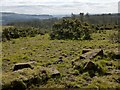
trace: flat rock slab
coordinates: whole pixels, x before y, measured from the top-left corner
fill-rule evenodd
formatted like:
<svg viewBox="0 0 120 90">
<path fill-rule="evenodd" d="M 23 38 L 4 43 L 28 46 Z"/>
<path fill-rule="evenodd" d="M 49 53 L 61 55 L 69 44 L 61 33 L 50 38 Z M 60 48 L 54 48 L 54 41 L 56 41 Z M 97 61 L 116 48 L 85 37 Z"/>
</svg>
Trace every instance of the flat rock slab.
<svg viewBox="0 0 120 90">
<path fill-rule="evenodd" d="M 97 56 L 103 56 L 103 50 L 99 49 L 93 49 L 95 50 L 91 50 L 85 53 L 80 56 L 80 59 L 92 59 L 96 57 Z"/>
<path fill-rule="evenodd" d="M 86 53 L 92 50 L 93 49 L 83 49 L 82 52 L 82 54 Z"/>
<path fill-rule="evenodd" d="M 13 71 L 19 70 L 20 69 L 29 68 L 33 69 L 32 65 L 31 67 L 32 62 L 27 62 L 29 63 L 18 63 L 14 65 Z"/>
</svg>

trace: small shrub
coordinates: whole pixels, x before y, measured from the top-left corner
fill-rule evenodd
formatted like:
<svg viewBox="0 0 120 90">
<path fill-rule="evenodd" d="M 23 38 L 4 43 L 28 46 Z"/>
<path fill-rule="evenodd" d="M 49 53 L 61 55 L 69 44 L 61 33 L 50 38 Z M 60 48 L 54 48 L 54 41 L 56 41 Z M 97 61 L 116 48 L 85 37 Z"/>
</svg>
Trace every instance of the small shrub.
<svg viewBox="0 0 120 90">
<path fill-rule="evenodd" d="M 44 33 L 46 32 L 42 30 L 35 28 L 37 29 L 33 28 L 29 27 L 30 28 L 26 27 L 6 27 L 8 28 L 4 28 L 2 34 L 2 40 L 4 41 L 14 39 L 21 37 L 27 37 L 28 36 L 33 37 L 39 34 L 42 35 L 46 34 Z"/>
</svg>

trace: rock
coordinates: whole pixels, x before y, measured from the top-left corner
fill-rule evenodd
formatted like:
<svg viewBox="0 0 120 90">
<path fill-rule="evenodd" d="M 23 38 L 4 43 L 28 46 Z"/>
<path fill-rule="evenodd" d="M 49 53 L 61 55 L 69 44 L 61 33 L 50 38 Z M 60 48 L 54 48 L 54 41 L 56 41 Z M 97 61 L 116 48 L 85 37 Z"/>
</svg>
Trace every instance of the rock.
<svg viewBox="0 0 120 90">
<path fill-rule="evenodd" d="M 94 77 L 95 76 L 95 72 L 98 72 L 99 74 L 99 70 L 98 67 L 94 62 L 90 61 L 84 66 L 83 70 L 84 72 L 88 72 L 90 76 L 90 77 Z"/>
<path fill-rule="evenodd" d="M 46 74 L 47 73 L 46 70 L 42 70 L 41 73 L 44 74 L 42 73 Z"/>
<path fill-rule="evenodd" d="M 65 62 L 64 61 L 60 59 L 61 60 L 58 60 L 54 62 L 53 63 L 53 64 L 57 64 Z"/>
<path fill-rule="evenodd" d="M 49 72 L 51 77 L 53 78 L 57 76 L 60 76 L 60 73 L 57 69 L 51 68 L 50 67 Z"/>
<path fill-rule="evenodd" d="M 14 67 L 13 71 L 14 71 L 25 68 L 29 68 L 33 69 L 33 67 L 31 65 L 32 61 L 30 64 L 30 62 L 28 63 L 18 63 L 14 65 Z"/>
<path fill-rule="evenodd" d="M 45 73 L 52 78 L 57 77 L 55 76 L 60 76 L 60 73 L 57 69 L 53 68 L 40 67 L 40 72 Z"/>
<path fill-rule="evenodd" d="M 63 53 L 62 54 L 63 57 L 67 57 L 67 54 Z"/>
<path fill-rule="evenodd" d="M 26 90 L 27 87 L 28 89 L 31 85 L 35 85 L 37 84 L 42 85 L 40 84 L 46 83 L 47 80 L 51 78 L 54 78 L 60 76 L 60 73 L 57 69 L 53 68 L 39 67 L 37 67 L 33 69 L 27 68 L 21 69 L 14 72 L 4 73 L 4 75 L 2 77 L 2 90 Z"/>
<path fill-rule="evenodd" d="M 107 62 L 106 65 L 108 66 L 112 66 L 113 65 L 112 62 Z"/>
<path fill-rule="evenodd" d="M 115 52 L 115 57 L 116 59 L 120 59 L 120 51 L 116 51 L 118 52 Z"/>
<path fill-rule="evenodd" d="M 14 80 L 9 83 L 2 85 L 2 90 L 26 90 L 27 86 L 26 85 L 23 81 L 19 80 Z"/>
<path fill-rule="evenodd" d="M 27 86 L 26 85 L 23 81 L 19 80 L 15 80 L 11 82 L 12 89 L 15 90 L 26 90 Z"/>
<path fill-rule="evenodd" d="M 81 59 L 92 59 L 96 57 L 97 56 L 103 56 L 103 50 L 99 49 L 95 49 L 93 50 L 92 50 L 81 55 L 80 58 Z"/>
<path fill-rule="evenodd" d="M 105 38 L 102 39 L 105 40 Z"/>
<path fill-rule="evenodd" d="M 60 56 L 59 59 L 62 59 L 64 57 Z"/>
<path fill-rule="evenodd" d="M 97 68 L 96 64 L 94 62 L 90 61 L 84 66 L 83 70 L 84 68 L 85 72 L 87 70 L 94 70 L 94 72 Z"/>
<path fill-rule="evenodd" d="M 93 49 L 83 49 L 82 52 L 82 54 L 86 53 L 92 50 Z"/>
</svg>

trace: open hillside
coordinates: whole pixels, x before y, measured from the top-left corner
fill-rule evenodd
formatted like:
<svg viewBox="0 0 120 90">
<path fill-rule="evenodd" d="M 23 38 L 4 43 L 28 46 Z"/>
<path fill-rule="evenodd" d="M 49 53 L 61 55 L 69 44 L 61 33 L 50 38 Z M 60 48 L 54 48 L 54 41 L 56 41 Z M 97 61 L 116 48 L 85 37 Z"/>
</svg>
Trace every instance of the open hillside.
<svg viewBox="0 0 120 90">
<path fill-rule="evenodd" d="M 92 33 L 91 38 L 93 39 L 89 40 L 56 40 L 58 39 L 51 40 L 49 34 L 39 35 L 34 36 L 36 37 L 22 37 L 15 39 L 9 40 L 11 41 L 2 42 L 2 65 L 3 79 L 2 77 L 3 83 L 2 82 L 3 87 L 3 90 L 8 90 L 8 88 L 13 88 L 22 90 L 26 89 L 26 88 L 30 90 L 44 88 L 97 88 L 120 88 L 120 67 L 118 59 L 117 60 L 118 43 L 114 43 L 110 38 L 110 37 L 113 33 L 117 33 L 117 29 L 112 29 L 114 30 L 109 30 L 99 31 Z M 80 57 L 82 54 L 83 49 L 102 49 L 103 51 L 104 56 L 99 56 L 99 55 L 92 59 L 81 59 Z M 26 63 L 29 62 L 35 62 L 33 63 L 32 64 L 33 69 L 23 69 L 16 71 L 13 72 L 14 65 L 17 63 Z M 89 62 L 93 62 L 93 68 L 95 64 L 96 65 L 100 68 L 100 70 L 98 69 L 94 71 L 94 68 L 85 70 L 86 67 Z M 47 73 L 49 72 L 51 68 L 58 70 L 53 73 L 55 74 Z M 41 68 L 45 68 L 40 73 Z"/>
<path fill-rule="evenodd" d="M 2 90 L 34 90 L 44 88 L 87 88 L 104 89 L 102 88 L 109 89 L 120 89 L 120 63 L 119 65 L 120 53 L 118 49 L 120 41 L 119 36 L 119 24 L 115 16 L 110 14 L 104 15 L 94 15 L 89 17 L 89 13 L 86 17 L 82 12 L 80 15 L 74 15 L 73 13 L 71 17 L 65 17 L 57 19 L 34 20 L 22 22 L 18 22 L 10 23 L 6 26 L 2 26 L 2 30 L 0 30 L 1 35 L 2 39 L 0 43 L 2 47 L 2 83 Z"/>
</svg>

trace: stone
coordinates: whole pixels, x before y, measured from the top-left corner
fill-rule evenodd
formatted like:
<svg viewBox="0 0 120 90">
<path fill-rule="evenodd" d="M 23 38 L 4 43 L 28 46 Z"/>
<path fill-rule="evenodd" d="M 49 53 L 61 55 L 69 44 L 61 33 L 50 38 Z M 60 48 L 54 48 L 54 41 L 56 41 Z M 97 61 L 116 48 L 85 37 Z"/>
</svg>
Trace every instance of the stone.
<svg viewBox="0 0 120 90">
<path fill-rule="evenodd" d="M 27 86 L 26 85 L 23 81 L 19 80 L 15 80 L 11 82 L 12 89 L 15 90 L 26 90 Z"/>
<path fill-rule="evenodd" d="M 19 70 L 20 69 L 29 68 L 33 69 L 33 67 L 32 67 L 30 62 L 28 63 L 18 63 L 14 65 L 14 67 L 13 71 Z"/>
<path fill-rule="evenodd" d="M 64 61 L 60 59 L 54 62 L 53 63 L 53 64 L 57 64 L 65 62 Z"/>
<path fill-rule="evenodd" d="M 82 52 L 82 54 L 86 53 L 92 50 L 93 49 L 83 49 Z"/>
<path fill-rule="evenodd" d="M 90 51 L 89 51 L 85 53 L 80 56 L 80 59 L 92 59 L 96 57 L 97 56 L 103 56 L 103 50 L 99 49 L 95 49 Z"/>
<path fill-rule="evenodd" d="M 97 68 L 96 64 L 94 62 L 90 61 L 84 66 L 83 70 L 84 68 L 85 72 L 87 70 L 94 70 L 94 72 Z"/>
<path fill-rule="evenodd" d="M 33 69 L 27 68 L 22 69 L 14 71 L 15 72 L 4 73 L 3 77 L 2 75 L 2 81 L 3 79 L 2 84 L 2 90 L 26 90 L 27 87 L 28 89 L 31 85 L 35 85 L 39 84 L 40 85 L 44 83 L 49 79 L 51 78 L 55 78 L 59 76 L 60 76 L 60 72 L 58 70 L 54 68 L 41 67 L 37 67 Z"/>
<path fill-rule="evenodd" d="M 53 78 L 57 76 L 60 76 L 60 73 L 57 69 L 53 68 L 41 67 L 39 69 L 41 73 L 47 74 L 49 77 Z"/>
<path fill-rule="evenodd" d="M 67 57 L 67 54 L 63 53 L 62 54 L 63 57 Z"/>
<path fill-rule="evenodd" d="M 112 66 L 113 65 L 112 62 L 107 62 L 106 65 L 108 66 Z"/>
<path fill-rule="evenodd" d="M 60 56 L 59 59 L 62 59 L 64 57 Z"/>
<path fill-rule="evenodd" d="M 60 72 L 56 69 L 52 68 L 49 68 L 49 71 L 48 71 L 51 77 L 53 78 L 57 76 L 60 76 Z"/>
<path fill-rule="evenodd" d="M 26 90 L 27 86 L 26 85 L 23 81 L 19 80 L 14 80 L 9 83 L 3 84 L 2 86 L 2 90 Z"/>
</svg>

